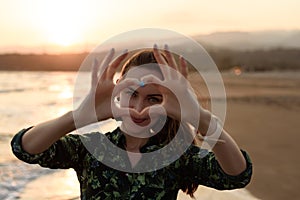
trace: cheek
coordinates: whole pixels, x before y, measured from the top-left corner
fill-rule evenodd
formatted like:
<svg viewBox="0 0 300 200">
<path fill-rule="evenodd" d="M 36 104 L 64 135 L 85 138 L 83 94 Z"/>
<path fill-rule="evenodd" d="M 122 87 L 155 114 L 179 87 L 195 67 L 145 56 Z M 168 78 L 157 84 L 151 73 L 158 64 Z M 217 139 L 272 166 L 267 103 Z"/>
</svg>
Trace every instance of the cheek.
<svg viewBox="0 0 300 200">
<path fill-rule="evenodd" d="M 157 123 L 158 123 L 158 122 L 160 118 L 159 116 L 154 116 L 150 117 L 151 119 L 151 124 L 153 124 L 153 125 Z"/>
</svg>

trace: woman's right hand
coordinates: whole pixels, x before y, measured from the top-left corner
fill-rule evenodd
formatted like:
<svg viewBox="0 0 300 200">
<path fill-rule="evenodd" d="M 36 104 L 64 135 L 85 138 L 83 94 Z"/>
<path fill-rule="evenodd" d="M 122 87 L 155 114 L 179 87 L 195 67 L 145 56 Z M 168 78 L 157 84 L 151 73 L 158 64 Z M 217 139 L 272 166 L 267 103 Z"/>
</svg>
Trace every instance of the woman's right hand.
<svg viewBox="0 0 300 200">
<path fill-rule="evenodd" d="M 31 154 L 37 154 L 42 152 L 49 148 L 52 144 L 68 133 L 74 130 L 98 121 L 107 119 L 112 117 L 112 110 L 116 104 L 111 104 L 115 87 L 113 80 L 113 78 L 119 65 L 127 56 L 127 51 L 117 58 L 116 60 L 112 61 L 114 54 L 114 48 L 106 56 L 100 65 L 96 59 L 93 64 L 92 73 L 91 89 L 79 107 L 72 112 L 68 112 L 60 117 L 38 124 L 26 132 L 22 138 L 22 146 L 25 151 Z M 115 109 L 118 115 L 124 114 L 126 110 L 119 109 Z M 128 82 L 122 85 L 126 88 L 126 84 L 133 84 Z"/>
<path fill-rule="evenodd" d="M 127 56 L 128 52 L 126 51 L 116 59 L 112 61 L 115 51 L 113 48 L 108 53 L 103 60 L 101 64 L 95 58 L 92 68 L 92 72 L 91 74 L 92 78 L 91 84 L 91 88 L 88 94 L 80 105 L 77 109 L 73 111 L 74 120 L 77 128 L 79 128 L 89 124 L 108 119 L 113 117 L 113 109 L 114 104 L 112 104 L 113 92 L 115 85 L 113 81 L 114 76 L 120 64 Z"/>
</svg>

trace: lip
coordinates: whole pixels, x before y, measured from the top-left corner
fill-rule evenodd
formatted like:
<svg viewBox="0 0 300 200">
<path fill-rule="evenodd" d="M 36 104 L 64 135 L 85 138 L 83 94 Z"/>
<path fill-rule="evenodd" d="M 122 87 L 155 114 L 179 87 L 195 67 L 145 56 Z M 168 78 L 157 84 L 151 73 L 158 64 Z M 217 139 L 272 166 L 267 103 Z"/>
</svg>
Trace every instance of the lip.
<svg viewBox="0 0 300 200">
<path fill-rule="evenodd" d="M 145 122 L 148 120 L 145 118 L 141 118 L 131 117 L 132 121 L 137 124 L 142 125 L 146 125 L 149 123 L 145 124 Z"/>
</svg>

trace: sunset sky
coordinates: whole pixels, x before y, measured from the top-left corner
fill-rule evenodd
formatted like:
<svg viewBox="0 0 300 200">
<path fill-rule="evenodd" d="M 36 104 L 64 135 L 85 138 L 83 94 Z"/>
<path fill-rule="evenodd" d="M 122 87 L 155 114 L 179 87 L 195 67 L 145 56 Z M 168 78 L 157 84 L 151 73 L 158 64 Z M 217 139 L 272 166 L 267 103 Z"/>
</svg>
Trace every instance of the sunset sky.
<svg viewBox="0 0 300 200">
<path fill-rule="evenodd" d="M 251 31 L 274 30 L 300 30 L 300 0 L 253 0 L 249 1 L 237 0 L 172 0 L 168 1 L 154 0 L 105 0 L 0 0 L 0 53 L 7 52 L 67 52 L 88 50 L 94 45 L 100 44 L 103 41 L 114 35 L 127 31 L 140 28 L 164 28 L 188 35 L 205 34 L 222 31 Z"/>
</svg>

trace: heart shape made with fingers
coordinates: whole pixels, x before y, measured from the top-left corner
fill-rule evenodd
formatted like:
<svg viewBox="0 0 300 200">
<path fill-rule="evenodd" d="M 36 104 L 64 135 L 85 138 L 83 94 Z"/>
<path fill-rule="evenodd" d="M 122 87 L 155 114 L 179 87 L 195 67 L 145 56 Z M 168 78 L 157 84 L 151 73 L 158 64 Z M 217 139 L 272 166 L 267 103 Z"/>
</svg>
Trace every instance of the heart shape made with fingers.
<svg viewBox="0 0 300 200">
<path fill-rule="evenodd" d="M 177 120 L 180 122 L 185 122 L 197 127 L 199 120 L 199 112 L 195 112 L 193 111 L 198 110 L 199 106 L 196 95 L 187 80 L 179 72 L 172 68 L 165 66 L 154 64 L 159 71 L 153 71 L 153 64 L 146 64 L 132 68 L 128 71 L 125 77 L 114 89 L 112 100 L 113 116 L 117 118 L 121 117 L 123 122 L 120 129 L 133 136 L 143 138 L 147 138 L 152 136 L 162 129 L 166 121 L 167 116 Z M 144 100 L 154 95 L 161 95 L 162 99 L 161 103 L 152 105 L 151 104 L 143 103 Z M 148 104 L 140 110 L 134 109 L 141 107 L 136 104 Z M 122 96 L 121 93 L 126 93 L 130 93 L 130 97 Z M 149 123 L 142 123 L 148 120 Z M 160 69 L 164 67 L 164 71 Z M 134 106 L 133 103 L 130 101 L 134 101 Z M 153 131 L 154 128 L 157 131 Z M 161 71 L 163 76 L 161 76 Z"/>
</svg>

